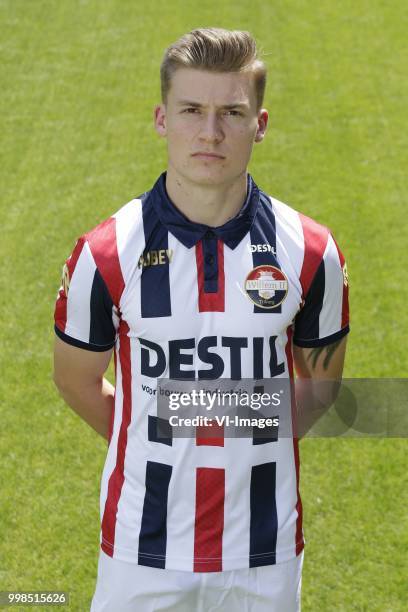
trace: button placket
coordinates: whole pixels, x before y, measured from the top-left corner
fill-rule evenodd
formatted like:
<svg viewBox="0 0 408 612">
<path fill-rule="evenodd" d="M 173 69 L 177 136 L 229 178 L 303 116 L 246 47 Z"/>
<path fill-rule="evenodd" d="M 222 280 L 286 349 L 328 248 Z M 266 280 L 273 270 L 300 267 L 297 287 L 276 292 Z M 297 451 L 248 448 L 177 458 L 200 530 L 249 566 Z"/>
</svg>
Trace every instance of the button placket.
<svg viewBox="0 0 408 612">
<path fill-rule="evenodd" d="M 218 248 L 218 242 L 216 234 L 212 231 L 208 230 L 202 239 L 203 249 L 204 284 L 204 293 L 217 293 L 218 289 L 218 258 L 217 254 Z"/>
</svg>

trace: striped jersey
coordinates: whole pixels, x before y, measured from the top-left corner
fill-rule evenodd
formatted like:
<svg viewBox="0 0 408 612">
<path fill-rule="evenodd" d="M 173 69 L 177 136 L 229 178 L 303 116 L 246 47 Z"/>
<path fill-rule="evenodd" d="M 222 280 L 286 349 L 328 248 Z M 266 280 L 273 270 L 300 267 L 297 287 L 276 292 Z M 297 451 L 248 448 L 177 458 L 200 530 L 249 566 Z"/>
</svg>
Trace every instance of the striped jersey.
<svg viewBox="0 0 408 612">
<path fill-rule="evenodd" d="M 285 562 L 303 551 L 302 506 L 299 491 L 299 457 L 297 436 L 267 439 L 214 437 L 183 438 L 158 436 L 157 385 L 158 378 L 189 379 L 293 378 L 292 346 L 317 347 L 333 343 L 348 332 L 348 283 L 344 257 L 328 229 L 260 190 L 248 173 L 246 200 L 239 214 L 220 227 L 213 228 L 189 221 L 167 197 L 164 172 L 149 190 L 80 238 L 66 263 L 55 309 L 55 331 L 63 341 L 85 350 L 104 351 L 115 348 L 115 396 L 107 455 L 102 477 L 100 502 L 102 550 L 111 557 L 152 567 L 200 572 L 230 570 Z"/>
</svg>

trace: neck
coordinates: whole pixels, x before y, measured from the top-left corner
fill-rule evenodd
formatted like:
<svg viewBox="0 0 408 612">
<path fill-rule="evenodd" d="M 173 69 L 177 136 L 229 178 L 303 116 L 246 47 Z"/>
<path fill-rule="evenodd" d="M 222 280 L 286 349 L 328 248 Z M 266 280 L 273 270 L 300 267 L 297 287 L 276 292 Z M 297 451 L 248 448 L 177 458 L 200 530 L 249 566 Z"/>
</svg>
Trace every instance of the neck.
<svg viewBox="0 0 408 612">
<path fill-rule="evenodd" d="M 190 181 L 176 172 L 170 165 L 166 175 L 166 189 L 170 198 L 177 208 L 191 221 L 213 227 L 221 226 L 238 213 L 244 204 L 247 193 L 247 172 L 243 173 L 232 182 L 220 185 L 201 185 Z"/>
</svg>

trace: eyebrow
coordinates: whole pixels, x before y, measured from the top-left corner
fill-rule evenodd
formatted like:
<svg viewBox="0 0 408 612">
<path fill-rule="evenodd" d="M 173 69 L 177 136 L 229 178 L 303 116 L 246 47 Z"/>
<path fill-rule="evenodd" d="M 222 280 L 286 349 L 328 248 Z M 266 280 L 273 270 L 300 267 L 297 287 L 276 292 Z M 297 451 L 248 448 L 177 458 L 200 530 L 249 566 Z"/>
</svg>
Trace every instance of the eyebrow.
<svg viewBox="0 0 408 612">
<path fill-rule="evenodd" d="M 245 103 L 234 103 L 230 104 L 222 105 L 218 108 L 229 110 L 237 108 L 248 109 L 249 105 Z M 192 101 L 186 100 L 180 100 L 176 103 L 180 106 L 188 106 L 196 108 L 201 108 L 206 105 Z"/>
</svg>

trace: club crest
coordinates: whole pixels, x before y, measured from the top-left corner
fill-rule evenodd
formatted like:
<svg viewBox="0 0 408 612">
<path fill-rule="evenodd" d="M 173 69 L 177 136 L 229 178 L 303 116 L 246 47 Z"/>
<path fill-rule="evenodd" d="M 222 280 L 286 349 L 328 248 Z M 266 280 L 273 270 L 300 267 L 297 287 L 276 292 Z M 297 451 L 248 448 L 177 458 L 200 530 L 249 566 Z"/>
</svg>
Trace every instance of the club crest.
<svg viewBox="0 0 408 612">
<path fill-rule="evenodd" d="M 247 295 L 253 303 L 262 308 L 269 309 L 277 308 L 286 298 L 288 290 L 288 281 L 286 275 L 277 267 L 270 265 L 260 265 L 251 270 L 246 279 L 244 287 Z"/>
</svg>

